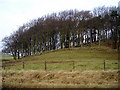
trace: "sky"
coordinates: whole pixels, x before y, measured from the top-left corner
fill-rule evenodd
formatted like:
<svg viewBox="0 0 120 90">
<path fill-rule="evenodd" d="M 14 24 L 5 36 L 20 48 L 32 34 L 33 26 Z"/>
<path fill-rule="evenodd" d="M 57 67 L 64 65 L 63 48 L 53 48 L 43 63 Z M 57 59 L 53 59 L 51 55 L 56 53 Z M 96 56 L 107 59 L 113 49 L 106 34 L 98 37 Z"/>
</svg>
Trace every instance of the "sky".
<svg viewBox="0 0 120 90">
<path fill-rule="evenodd" d="M 30 20 L 37 19 L 37 18 L 54 12 L 58 12 L 60 11 L 73 9 L 82 10 L 91 10 L 95 8 L 95 7 L 102 6 L 118 6 L 118 3 L 120 0 L 0 0 L 0 49 L 1 51 L 2 44 L 1 40 L 6 36 L 8 36 L 19 28 L 19 26 L 21 26 L 25 23 L 29 22 Z"/>
</svg>

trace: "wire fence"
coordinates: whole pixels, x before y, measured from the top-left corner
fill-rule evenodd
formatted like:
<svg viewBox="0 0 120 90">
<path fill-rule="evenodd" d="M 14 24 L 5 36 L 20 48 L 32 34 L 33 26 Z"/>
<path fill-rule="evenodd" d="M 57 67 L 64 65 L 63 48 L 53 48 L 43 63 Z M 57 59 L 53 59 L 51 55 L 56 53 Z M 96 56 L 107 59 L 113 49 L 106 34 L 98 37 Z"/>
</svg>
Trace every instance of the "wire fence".
<svg viewBox="0 0 120 90">
<path fill-rule="evenodd" d="M 97 62 L 89 61 L 52 61 L 36 62 L 30 63 L 27 61 L 16 61 L 12 62 L 8 61 L 4 61 L 0 67 L 1 67 L 5 70 L 12 69 L 20 69 L 18 70 L 23 69 L 27 70 L 30 69 L 34 69 L 32 70 L 36 69 L 49 70 L 105 70 L 103 71 L 110 70 L 117 70 L 119 69 L 118 64 L 118 60 L 102 60 Z"/>
</svg>

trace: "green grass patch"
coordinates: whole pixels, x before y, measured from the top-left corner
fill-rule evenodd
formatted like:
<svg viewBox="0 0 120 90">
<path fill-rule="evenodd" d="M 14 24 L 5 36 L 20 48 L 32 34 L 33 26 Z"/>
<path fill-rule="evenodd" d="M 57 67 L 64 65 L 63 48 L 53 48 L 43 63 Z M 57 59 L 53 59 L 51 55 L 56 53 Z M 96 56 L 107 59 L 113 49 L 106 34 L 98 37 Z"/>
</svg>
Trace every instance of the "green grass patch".
<svg viewBox="0 0 120 90">
<path fill-rule="evenodd" d="M 0 59 L 5 59 L 10 60 L 14 58 L 10 55 L 0 55 L 1 58 Z"/>
<path fill-rule="evenodd" d="M 45 68 L 44 62 L 46 61 L 47 63 L 47 70 L 65 70 L 69 71 L 73 69 L 73 64 L 72 62 L 64 63 L 48 63 L 50 62 L 57 61 L 55 62 L 62 61 L 75 61 L 75 70 L 104 70 L 104 60 L 106 60 L 106 70 L 117 70 L 118 68 L 118 52 L 110 48 L 103 46 L 100 47 L 102 48 L 99 48 L 95 46 L 96 47 L 88 47 L 78 48 L 65 49 L 53 51 L 51 51 L 47 53 L 46 52 L 40 55 L 37 55 L 31 56 L 17 60 L 18 61 L 24 61 L 25 65 L 24 69 L 27 70 L 44 70 Z M 23 69 L 22 64 L 22 62 L 14 64 L 17 66 L 11 67 L 8 68 L 11 69 L 18 70 Z M 11 62 L 15 62 L 15 59 L 14 61 Z"/>
</svg>

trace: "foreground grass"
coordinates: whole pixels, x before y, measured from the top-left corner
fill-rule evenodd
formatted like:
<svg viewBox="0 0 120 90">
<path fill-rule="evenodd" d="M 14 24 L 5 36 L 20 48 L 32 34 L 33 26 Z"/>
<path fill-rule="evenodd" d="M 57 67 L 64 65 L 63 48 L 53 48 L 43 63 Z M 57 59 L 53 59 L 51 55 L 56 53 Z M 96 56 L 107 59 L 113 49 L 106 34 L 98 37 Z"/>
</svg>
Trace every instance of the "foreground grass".
<svg viewBox="0 0 120 90">
<path fill-rule="evenodd" d="M 80 71 L 82 72 L 78 71 L 67 72 L 65 71 L 52 71 L 34 70 L 19 70 L 21 71 L 15 70 L 4 70 L 6 71 L 2 71 L 3 79 L 3 87 L 12 88 L 118 88 L 118 71 Z"/>
<path fill-rule="evenodd" d="M 91 47 L 75 48 L 65 49 L 54 51 L 46 52 L 32 56 L 20 59 L 15 61 L 15 60 L 4 62 L 3 61 L 3 65 L 7 65 L 7 67 L 5 67 L 5 70 L 2 70 L 2 74 L 3 78 L 2 77 L 3 87 L 12 88 L 117 88 L 118 86 L 118 52 L 108 47 L 102 46 L 99 48 L 95 46 L 96 47 Z M 57 62 L 60 61 L 65 61 L 63 62 L 70 61 L 74 61 L 74 64 L 73 62 L 63 63 L 50 63 L 53 62 Z M 46 67 L 47 70 L 45 71 L 44 72 L 45 66 L 45 61 L 47 62 Z M 105 70 L 107 71 L 103 71 L 104 69 L 104 60 L 105 62 Z M 16 61 L 20 61 L 21 62 L 16 62 Z M 14 66 L 9 66 L 12 65 Z M 73 67 L 74 65 L 74 69 Z"/>
</svg>

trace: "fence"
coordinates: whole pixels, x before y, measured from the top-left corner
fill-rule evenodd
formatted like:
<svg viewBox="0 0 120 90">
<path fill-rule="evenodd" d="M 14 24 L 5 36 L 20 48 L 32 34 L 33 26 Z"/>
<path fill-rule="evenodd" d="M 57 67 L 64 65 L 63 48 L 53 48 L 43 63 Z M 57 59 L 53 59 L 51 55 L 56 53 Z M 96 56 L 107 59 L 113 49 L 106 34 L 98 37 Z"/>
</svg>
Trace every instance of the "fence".
<svg viewBox="0 0 120 90">
<path fill-rule="evenodd" d="M 11 67 L 14 67 L 14 69 L 17 67 L 19 67 L 19 69 L 41 69 L 48 70 L 57 69 L 55 70 L 59 69 L 62 70 L 66 69 L 73 70 L 98 70 L 96 69 L 101 70 L 105 70 L 103 71 L 110 69 L 119 69 L 118 66 L 118 62 L 119 61 L 115 60 L 113 62 L 109 60 L 106 60 L 99 62 L 83 61 L 47 61 L 35 63 L 30 63 L 26 61 L 20 61 L 8 62 L 10 61 L 4 62 L 2 66 L 0 66 L 1 67 L 5 70 L 6 69 L 11 69 Z M 56 65 L 59 64 L 58 66 Z M 68 64 L 70 65 L 67 65 Z M 38 68 L 35 68 L 36 67 Z M 52 68 L 53 67 L 55 68 Z"/>
</svg>

